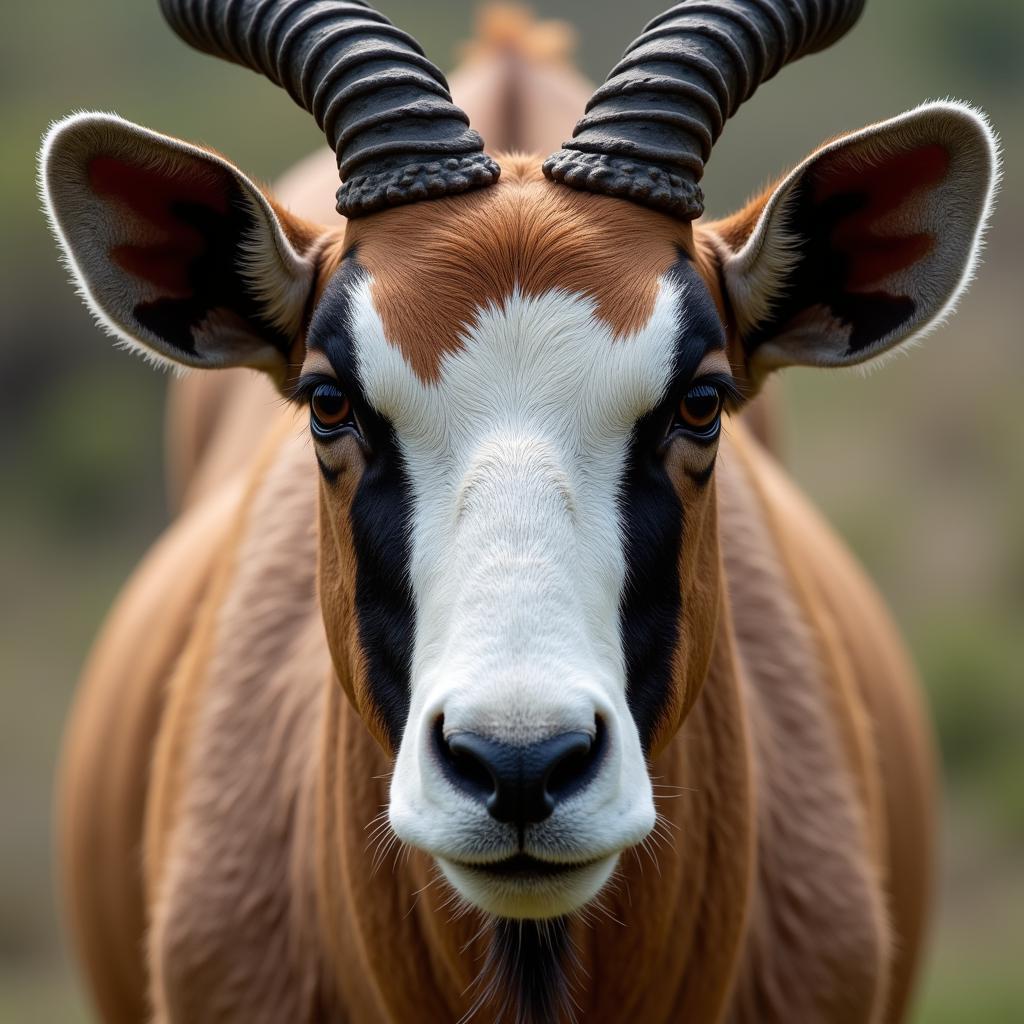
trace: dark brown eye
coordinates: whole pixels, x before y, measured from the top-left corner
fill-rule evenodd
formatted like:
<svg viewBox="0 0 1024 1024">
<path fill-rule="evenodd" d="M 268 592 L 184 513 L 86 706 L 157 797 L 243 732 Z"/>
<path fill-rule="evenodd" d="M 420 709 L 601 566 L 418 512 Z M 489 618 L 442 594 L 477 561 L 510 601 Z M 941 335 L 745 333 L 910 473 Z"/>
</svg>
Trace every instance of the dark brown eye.
<svg viewBox="0 0 1024 1024">
<path fill-rule="evenodd" d="M 312 425 L 315 432 L 321 434 L 331 434 L 351 421 L 352 409 L 350 400 L 337 386 L 323 382 L 314 389 L 310 401 Z"/>
<path fill-rule="evenodd" d="M 691 386 L 680 403 L 678 413 L 680 424 L 687 429 L 702 433 L 709 432 L 717 422 L 722 410 L 722 395 L 717 387 L 708 383 L 699 383 Z"/>
</svg>

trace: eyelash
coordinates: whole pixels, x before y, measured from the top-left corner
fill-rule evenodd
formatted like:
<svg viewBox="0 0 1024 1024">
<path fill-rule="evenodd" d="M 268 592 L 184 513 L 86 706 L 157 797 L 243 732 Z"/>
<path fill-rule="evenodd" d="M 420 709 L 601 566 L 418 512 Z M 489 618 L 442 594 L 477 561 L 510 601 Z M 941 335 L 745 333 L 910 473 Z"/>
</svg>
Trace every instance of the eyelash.
<svg viewBox="0 0 1024 1024">
<path fill-rule="evenodd" d="M 715 387 L 719 392 L 722 398 L 723 407 L 735 406 L 743 400 L 743 393 L 739 384 L 733 376 L 723 372 L 713 372 L 690 381 L 686 386 L 686 390 L 699 385 L 709 385 Z"/>
<path fill-rule="evenodd" d="M 342 385 L 334 378 L 325 374 L 314 374 L 300 378 L 293 386 L 287 397 L 289 401 L 302 405 L 309 406 L 313 393 L 317 387 L 323 384 L 327 384 L 338 387 Z"/>
</svg>

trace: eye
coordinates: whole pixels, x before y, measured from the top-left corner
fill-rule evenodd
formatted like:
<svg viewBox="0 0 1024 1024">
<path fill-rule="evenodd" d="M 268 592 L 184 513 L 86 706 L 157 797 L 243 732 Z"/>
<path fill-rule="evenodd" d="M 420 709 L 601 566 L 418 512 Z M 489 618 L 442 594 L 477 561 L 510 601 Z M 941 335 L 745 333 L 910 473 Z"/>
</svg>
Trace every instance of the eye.
<svg viewBox="0 0 1024 1024">
<path fill-rule="evenodd" d="M 723 399 L 720 389 L 712 383 L 698 382 L 691 386 L 680 402 L 677 412 L 677 424 L 684 429 L 700 434 L 711 434 L 716 428 L 722 411 Z"/>
<path fill-rule="evenodd" d="M 314 433 L 321 435 L 331 435 L 353 422 L 351 401 L 336 385 L 329 383 L 320 383 L 313 391 L 310 397 L 311 423 Z"/>
</svg>

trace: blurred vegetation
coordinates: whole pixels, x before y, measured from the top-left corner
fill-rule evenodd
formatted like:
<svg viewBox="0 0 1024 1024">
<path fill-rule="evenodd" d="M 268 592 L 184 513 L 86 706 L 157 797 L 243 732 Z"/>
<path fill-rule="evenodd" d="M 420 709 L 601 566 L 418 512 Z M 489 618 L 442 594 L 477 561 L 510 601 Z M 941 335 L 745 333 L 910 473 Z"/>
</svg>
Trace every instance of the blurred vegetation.
<svg viewBox="0 0 1024 1024">
<path fill-rule="evenodd" d="M 784 381 L 787 462 L 865 562 L 895 610 L 922 670 L 936 719 L 947 780 L 944 872 L 935 947 L 917 1020 L 929 1024 L 1024 1021 L 1024 669 L 1024 351 L 1022 321 L 1024 105 L 1024 5 L 1018 0 L 873 0 L 860 26 L 835 49 L 790 68 L 742 110 L 716 149 L 706 182 L 711 211 L 724 213 L 823 139 L 939 96 L 956 95 L 986 108 L 1004 137 L 1006 178 L 984 266 L 955 320 L 919 350 L 872 375 L 795 372 Z M 59 266 L 35 196 L 34 164 L 39 135 L 50 120 L 76 108 L 112 109 L 141 123 L 215 146 L 256 176 L 269 180 L 320 143 L 314 124 L 280 91 L 254 75 L 188 51 L 163 25 L 154 0 L 14 4 L 0 40 L 0 174 L 2 338 L 0 352 L 0 673 L 4 703 L 0 721 L 0 1022 L 88 1020 L 61 948 L 51 883 L 51 784 L 62 721 L 83 655 L 117 588 L 166 519 L 162 486 L 162 377 L 114 349 L 90 323 Z M 582 66 L 601 78 L 645 20 L 667 6 L 667 0 L 595 5 L 591 0 L 543 0 L 535 8 L 579 25 Z M 471 28 L 470 0 L 381 0 L 385 9 L 444 63 Z"/>
</svg>

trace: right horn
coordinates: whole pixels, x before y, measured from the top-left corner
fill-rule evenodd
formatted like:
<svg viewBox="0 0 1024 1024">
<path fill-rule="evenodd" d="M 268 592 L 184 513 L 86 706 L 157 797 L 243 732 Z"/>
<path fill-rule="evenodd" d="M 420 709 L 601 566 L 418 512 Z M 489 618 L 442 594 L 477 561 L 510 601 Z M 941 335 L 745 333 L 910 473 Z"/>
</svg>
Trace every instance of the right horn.
<svg viewBox="0 0 1024 1024">
<path fill-rule="evenodd" d="M 662 210 L 685 221 L 703 214 L 703 193 L 698 185 L 713 145 L 727 120 L 757 88 L 789 62 L 829 46 L 850 29 L 863 10 L 865 0 L 687 0 L 651 21 L 592 97 L 570 140 L 543 164 L 547 178 L 581 190 L 619 197 Z"/>
</svg>

